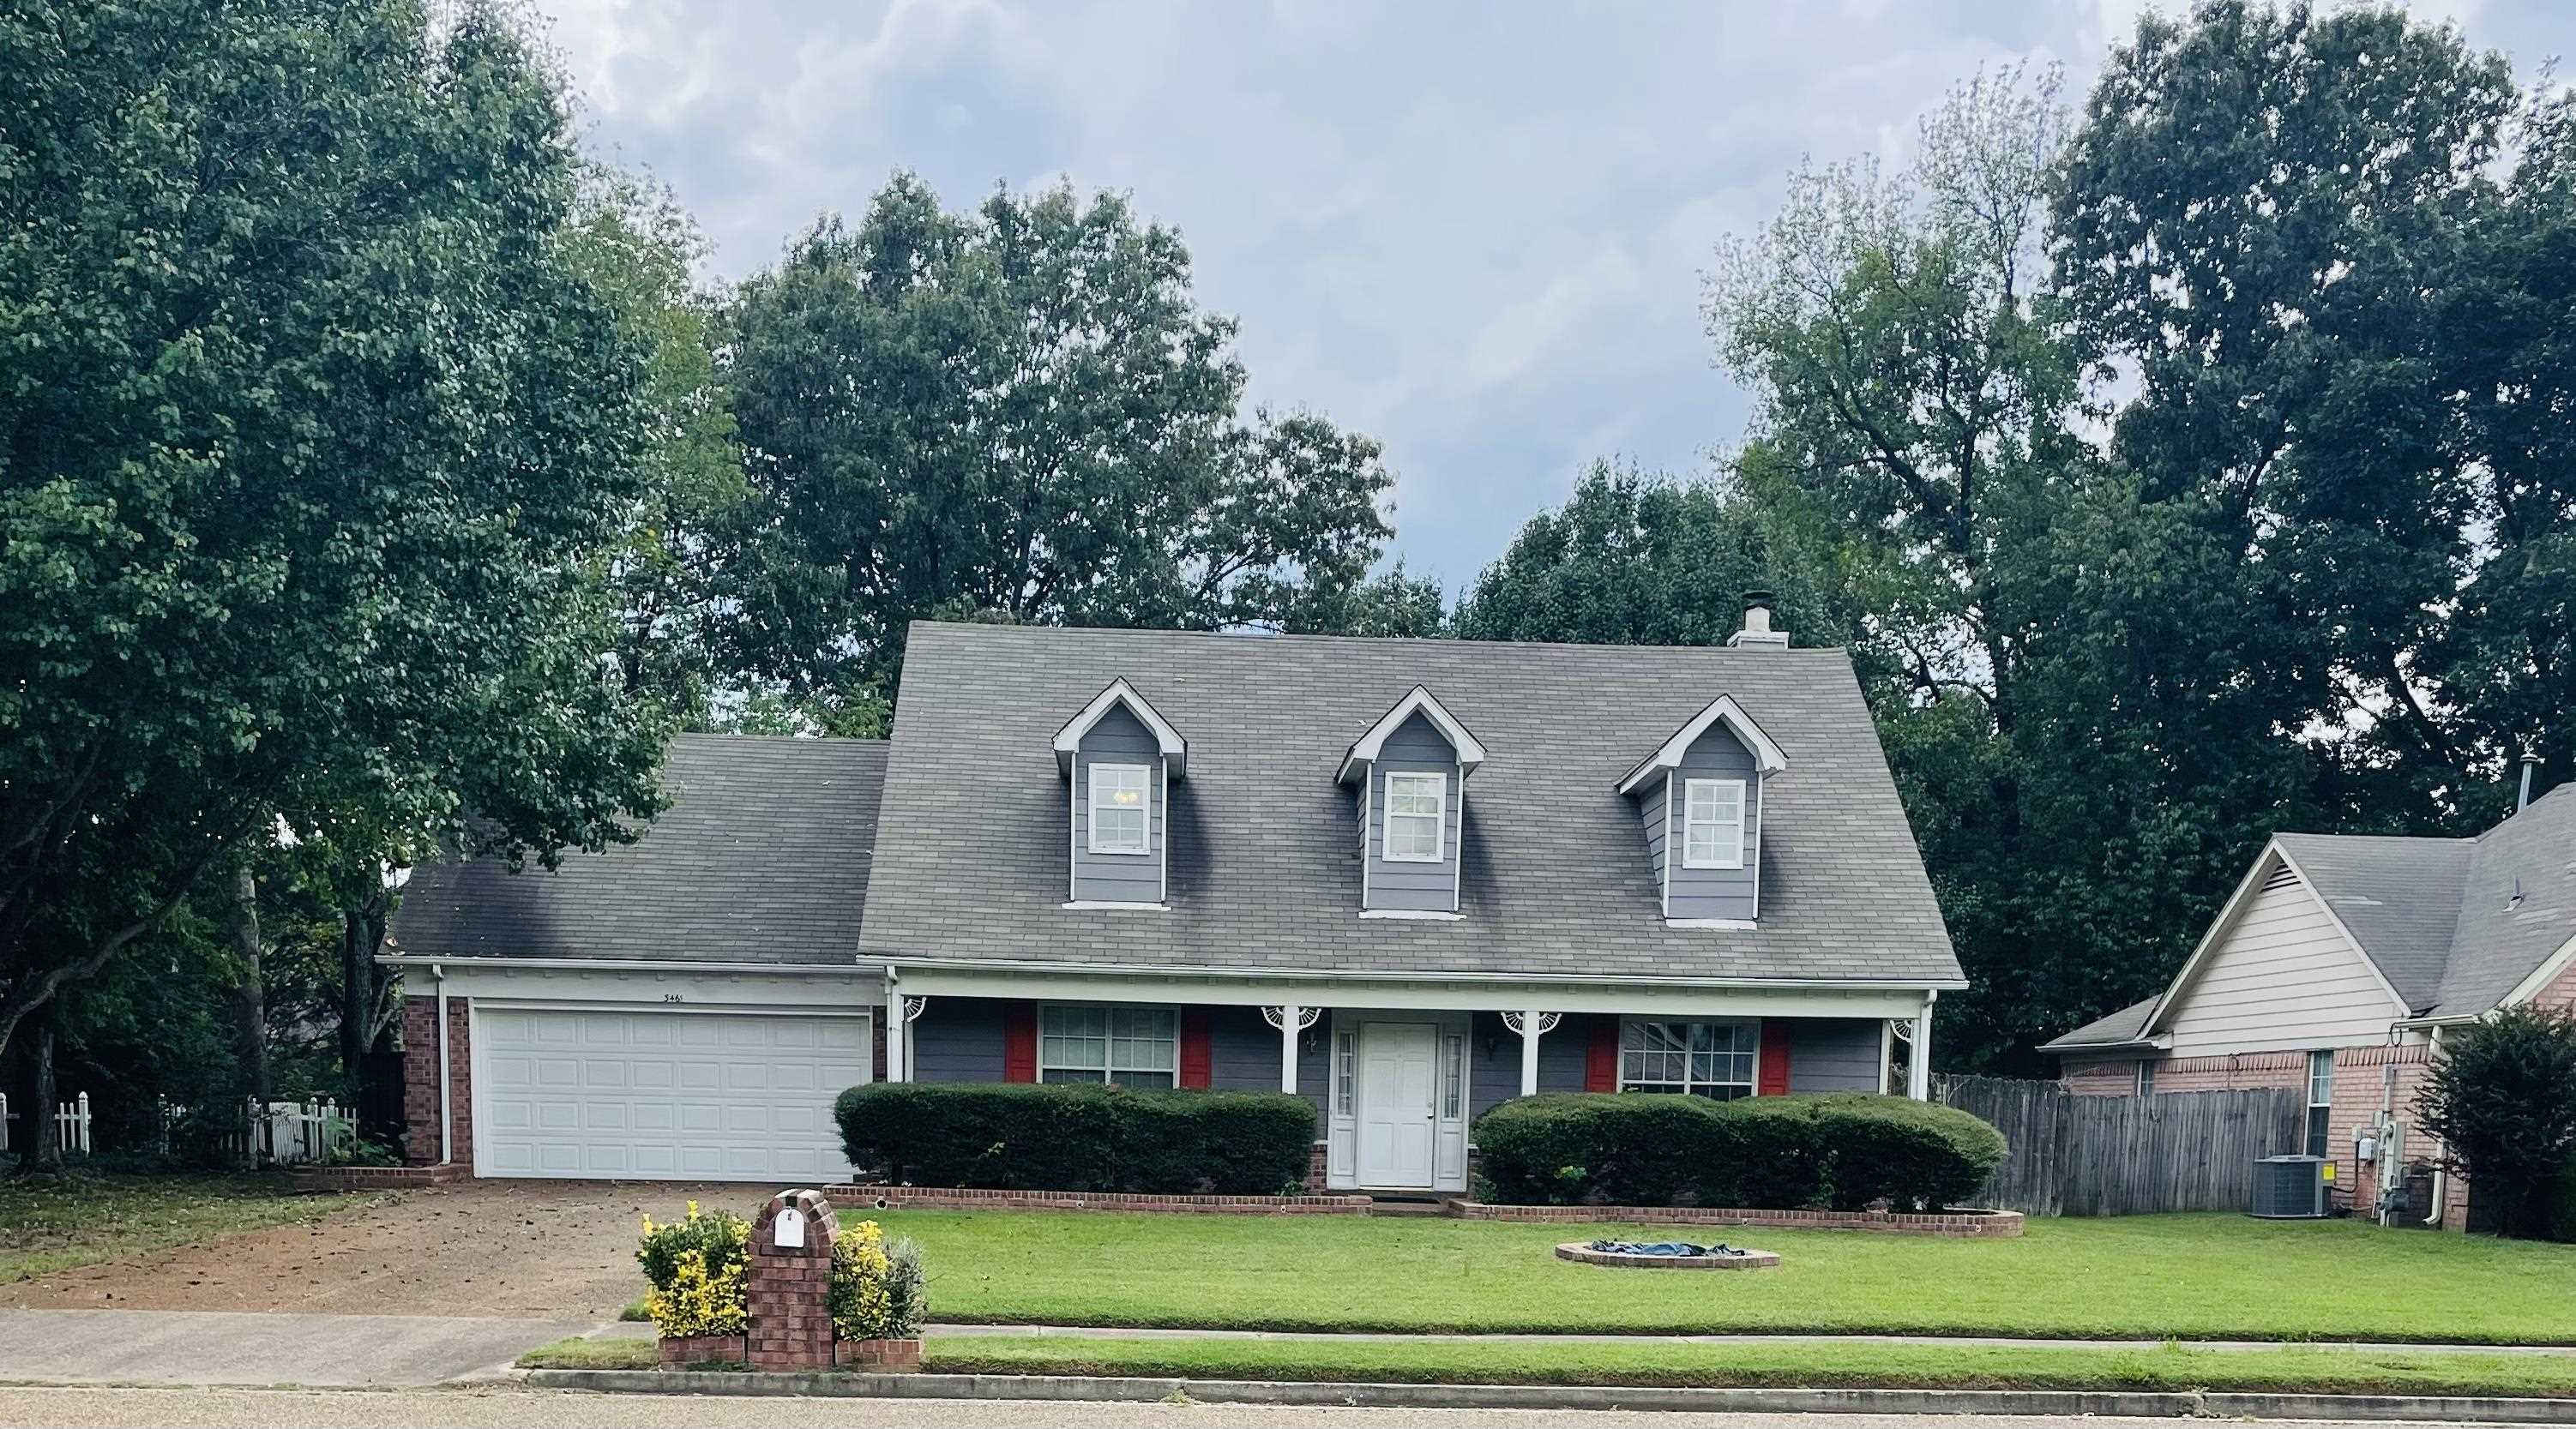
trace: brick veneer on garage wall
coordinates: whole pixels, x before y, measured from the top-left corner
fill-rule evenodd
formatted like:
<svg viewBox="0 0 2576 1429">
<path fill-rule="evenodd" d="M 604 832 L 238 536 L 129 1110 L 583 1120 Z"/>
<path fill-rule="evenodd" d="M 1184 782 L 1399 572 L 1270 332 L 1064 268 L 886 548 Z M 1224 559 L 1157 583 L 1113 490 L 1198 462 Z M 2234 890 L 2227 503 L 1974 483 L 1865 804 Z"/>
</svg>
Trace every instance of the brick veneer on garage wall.
<svg viewBox="0 0 2576 1429">
<path fill-rule="evenodd" d="M 429 1165 L 441 1160 L 437 1020 L 437 999 L 430 997 L 406 998 L 403 1017 L 406 1142 L 403 1155 L 408 1164 Z M 473 1162 L 471 1072 L 468 1003 L 464 998 L 450 998 L 448 1008 L 449 1076 L 453 1106 L 451 1128 L 453 1161 L 470 1166 Z"/>
</svg>

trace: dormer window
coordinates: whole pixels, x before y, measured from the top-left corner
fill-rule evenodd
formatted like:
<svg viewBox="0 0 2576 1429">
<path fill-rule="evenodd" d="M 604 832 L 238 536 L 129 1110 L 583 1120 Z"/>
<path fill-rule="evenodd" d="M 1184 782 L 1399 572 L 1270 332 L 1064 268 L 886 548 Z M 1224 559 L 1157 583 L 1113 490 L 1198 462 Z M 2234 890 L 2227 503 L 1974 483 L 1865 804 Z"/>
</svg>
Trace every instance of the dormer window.
<svg viewBox="0 0 2576 1429">
<path fill-rule="evenodd" d="M 1426 687 L 1416 685 L 1349 747 L 1339 771 L 1340 781 L 1353 786 L 1360 847 L 1361 917 L 1458 919 L 1461 899 L 1464 781 L 1487 757 L 1483 745 Z"/>
<path fill-rule="evenodd" d="M 1750 929 L 1757 926 L 1760 908 L 1762 811 L 1769 777 L 1786 769 L 1786 756 L 1731 696 L 1721 696 L 1690 719 L 1622 779 L 1617 790 L 1635 801 L 1662 911 L 1669 927 Z"/>
<path fill-rule="evenodd" d="M 1052 748 L 1068 787 L 1068 907 L 1166 909 L 1168 836 L 1170 785 L 1186 776 L 1187 743 L 1174 727 L 1124 679 L 1114 681 L 1059 730 Z"/>
<path fill-rule="evenodd" d="M 1448 778 L 1441 773 L 1391 772 L 1386 776 L 1386 810 L 1383 857 L 1390 862 L 1443 862 Z"/>
<path fill-rule="evenodd" d="M 1095 763 L 1089 768 L 1089 850 L 1096 854 L 1151 856 L 1151 810 L 1152 770 L 1147 765 Z"/>
<path fill-rule="evenodd" d="M 1745 781 L 1738 779 L 1693 778 L 1684 780 L 1684 867 L 1694 869 L 1722 870 L 1744 868 Z"/>
</svg>

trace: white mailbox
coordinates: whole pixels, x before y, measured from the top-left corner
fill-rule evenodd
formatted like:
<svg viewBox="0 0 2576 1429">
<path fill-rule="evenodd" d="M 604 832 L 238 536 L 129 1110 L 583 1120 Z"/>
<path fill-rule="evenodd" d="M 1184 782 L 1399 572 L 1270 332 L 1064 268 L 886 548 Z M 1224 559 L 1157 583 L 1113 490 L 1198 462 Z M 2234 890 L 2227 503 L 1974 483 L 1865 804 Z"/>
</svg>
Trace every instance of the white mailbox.
<svg viewBox="0 0 2576 1429">
<path fill-rule="evenodd" d="M 782 1209 L 775 1218 L 773 1224 L 773 1246 L 785 1249 L 802 1249 L 806 1245 L 807 1217 L 801 1210 L 791 1206 Z"/>
</svg>

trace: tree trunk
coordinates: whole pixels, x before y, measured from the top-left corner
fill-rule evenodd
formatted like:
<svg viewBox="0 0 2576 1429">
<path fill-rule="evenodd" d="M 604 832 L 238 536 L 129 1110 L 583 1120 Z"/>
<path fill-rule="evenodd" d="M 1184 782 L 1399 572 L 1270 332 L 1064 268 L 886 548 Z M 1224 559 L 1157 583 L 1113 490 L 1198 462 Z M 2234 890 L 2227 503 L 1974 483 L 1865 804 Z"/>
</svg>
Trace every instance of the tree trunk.
<svg viewBox="0 0 2576 1429">
<path fill-rule="evenodd" d="M 251 1101 L 264 1107 L 271 1093 L 266 1043 L 263 974 L 255 876 L 246 865 L 234 874 L 232 936 L 241 971 L 235 994 L 236 1033 L 244 1085 Z"/>
<path fill-rule="evenodd" d="M 343 991 L 339 1035 L 344 1104 L 354 1108 L 364 1104 L 367 1057 L 377 1032 L 377 1007 L 381 996 L 380 975 L 375 959 L 385 934 L 386 904 L 381 894 L 363 904 L 344 909 L 342 941 Z"/>
<path fill-rule="evenodd" d="M 21 1125 L 27 1129 L 29 1153 L 25 1159 L 28 1169 L 58 1173 L 63 1161 L 59 1130 L 55 1118 L 58 1099 L 54 1066 L 55 1034 L 49 1019 L 39 1025 L 35 1041 L 33 1087 L 35 1102 L 21 1118 Z"/>
</svg>

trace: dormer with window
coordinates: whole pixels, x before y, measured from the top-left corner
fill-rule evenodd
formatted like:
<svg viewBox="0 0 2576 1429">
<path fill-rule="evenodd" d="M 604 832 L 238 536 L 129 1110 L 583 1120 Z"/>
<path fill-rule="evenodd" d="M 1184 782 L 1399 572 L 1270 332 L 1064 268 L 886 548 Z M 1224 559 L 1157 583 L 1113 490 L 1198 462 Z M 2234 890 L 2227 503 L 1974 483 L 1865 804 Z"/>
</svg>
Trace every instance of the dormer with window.
<svg viewBox="0 0 2576 1429">
<path fill-rule="evenodd" d="M 1767 777 L 1788 767 L 1783 753 L 1731 696 L 1720 696 L 1622 778 L 1617 790 L 1635 801 L 1665 920 L 1674 927 L 1754 928 L 1760 915 L 1760 853 L 1763 794 Z"/>
<path fill-rule="evenodd" d="M 1123 678 L 1109 685 L 1056 734 L 1052 747 L 1069 791 L 1068 907 L 1165 909 L 1168 886 L 1167 827 L 1170 783 L 1186 777 L 1187 741 Z"/>
<path fill-rule="evenodd" d="M 1456 919 L 1460 908 L 1464 780 L 1485 758 L 1484 746 L 1424 687 L 1416 686 L 1350 746 L 1339 772 L 1340 781 L 1353 787 L 1362 852 L 1361 916 Z"/>
</svg>

